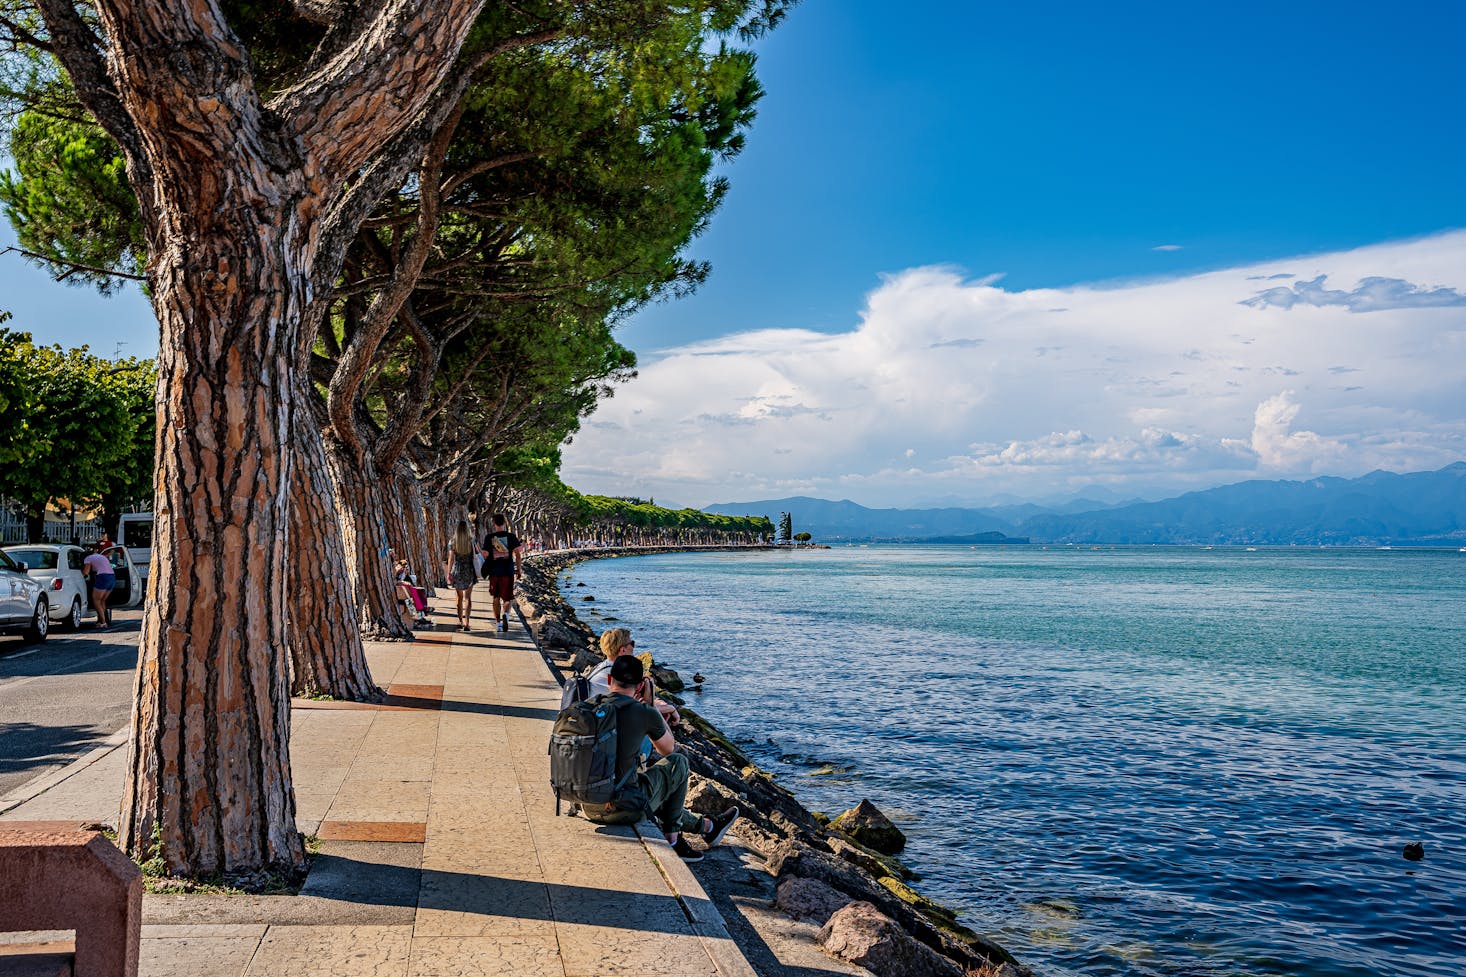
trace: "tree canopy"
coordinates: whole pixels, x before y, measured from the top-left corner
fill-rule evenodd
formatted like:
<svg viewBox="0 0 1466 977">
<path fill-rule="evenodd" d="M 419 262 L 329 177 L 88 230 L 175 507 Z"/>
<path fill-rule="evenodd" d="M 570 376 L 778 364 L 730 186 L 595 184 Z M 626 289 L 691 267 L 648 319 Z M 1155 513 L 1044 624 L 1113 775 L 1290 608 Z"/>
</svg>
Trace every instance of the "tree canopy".
<svg viewBox="0 0 1466 977">
<path fill-rule="evenodd" d="M 111 361 L 92 355 L 86 347 L 64 351 L 58 346 L 36 346 L 27 334 L 0 330 L 0 399 L 5 400 L 3 450 L 11 462 L 0 466 L 0 495 L 23 507 L 35 537 L 47 503 L 64 499 L 71 507 L 104 504 L 114 513 L 123 505 L 151 499 L 152 489 L 155 372 L 152 361 L 132 359 Z"/>
</svg>

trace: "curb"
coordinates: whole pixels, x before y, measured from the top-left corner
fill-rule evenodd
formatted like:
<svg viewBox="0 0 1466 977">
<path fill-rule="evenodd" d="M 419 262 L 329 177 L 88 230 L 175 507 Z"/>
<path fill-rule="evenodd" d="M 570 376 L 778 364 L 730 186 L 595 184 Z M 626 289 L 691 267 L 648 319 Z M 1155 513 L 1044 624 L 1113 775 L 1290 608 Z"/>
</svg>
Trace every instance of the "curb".
<svg viewBox="0 0 1466 977">
<path fill-rule="evenodd" d="M 98 746 L 65 766 L 40 776 L 22 785 L 0 799 L 0 817 L 74 776 L 126 743 L 130 726 L 125 726 L 112 734 Z"/>
<path fill-rule="evenodd" d="M 656 864 L 675 895 L 695 934 L 721 977 L 760 977 L 728 930 L 726 922 L 715 904 L 689 867 L 672 850 L 661 831 L 648 821 L 633 826 L 646 851 Z"/>
</svg>

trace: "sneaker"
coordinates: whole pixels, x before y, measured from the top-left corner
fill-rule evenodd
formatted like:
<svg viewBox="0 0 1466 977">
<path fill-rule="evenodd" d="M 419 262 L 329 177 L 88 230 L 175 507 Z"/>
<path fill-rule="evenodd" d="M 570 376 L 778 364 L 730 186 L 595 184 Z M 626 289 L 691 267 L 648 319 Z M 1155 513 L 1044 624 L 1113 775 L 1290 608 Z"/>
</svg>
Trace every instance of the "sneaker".
<svg viewBox="0 0 1466 977">
<path fill-rule="evenodd" d="M 507 633 L 509 629 L 509 623 L 507 613 L 502 615 L 502 625 L 501 630 Z"/>
<path fill-rule="evenodd" d="M 719 844 L 732 826 L 740 818 L 740 810 L 734 805 L 722 813 L 708 819 L 711 825 L 711 829 L 703 834 L 708 848 Z"/>
<path fill-rule="evenodd" d="M 678 839 L 672 846 L 673 851 L 685 862 L 697 862 L 702 860 L 704 856 L 702 852 L 695 849 L 689 844 L 684 836 L 679 835 Z"/>
</svg>

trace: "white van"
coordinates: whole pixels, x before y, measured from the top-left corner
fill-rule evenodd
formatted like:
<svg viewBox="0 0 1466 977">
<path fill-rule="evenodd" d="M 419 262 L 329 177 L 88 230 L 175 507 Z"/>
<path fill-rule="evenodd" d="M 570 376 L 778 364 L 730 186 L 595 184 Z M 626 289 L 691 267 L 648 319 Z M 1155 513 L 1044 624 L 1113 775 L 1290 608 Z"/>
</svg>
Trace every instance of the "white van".
<svg viewBox="0 0 1466 977">
<path fill-rule="evenodd" d="M 154 517 L 152 512 L 122 513 L 115 544 L 126 548 L 137 570 L 141 583 L 145 585 L 149 575 L 153 541 Z"/>
</svg>

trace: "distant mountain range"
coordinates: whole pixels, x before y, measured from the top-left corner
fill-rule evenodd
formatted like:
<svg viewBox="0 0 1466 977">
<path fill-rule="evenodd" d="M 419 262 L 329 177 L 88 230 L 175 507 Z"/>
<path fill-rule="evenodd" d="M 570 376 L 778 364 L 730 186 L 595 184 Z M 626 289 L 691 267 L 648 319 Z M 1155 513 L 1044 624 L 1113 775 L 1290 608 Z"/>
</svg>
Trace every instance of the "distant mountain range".
<svg viewBox="0 0 1466 977">
<path fill-rule="evenodd" d="M 1082 501 L 1061 506 L 1009 505 L 987 508 L 871 509 L 849 501 L 836 502 L 805 497 L 706 506 L 708 512 L 742 515 L 765 515 L 776 521 L 780 512 L 790 512 L 795 530 L 811 532 L 816 542 L 875 541 L 931 541 L 996 533 L 1032 539 L 1033 543 L 1339 545 L 1466 545 L 1466 462 L 1458 462 L 1436 471 L 1401 474 L 1379 471 L 1357 478 L 1322 477 L 1303 481 L 1248 481 L 1183 495 L 1167 500 L 1116 505 Z"/>
</svg>

